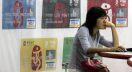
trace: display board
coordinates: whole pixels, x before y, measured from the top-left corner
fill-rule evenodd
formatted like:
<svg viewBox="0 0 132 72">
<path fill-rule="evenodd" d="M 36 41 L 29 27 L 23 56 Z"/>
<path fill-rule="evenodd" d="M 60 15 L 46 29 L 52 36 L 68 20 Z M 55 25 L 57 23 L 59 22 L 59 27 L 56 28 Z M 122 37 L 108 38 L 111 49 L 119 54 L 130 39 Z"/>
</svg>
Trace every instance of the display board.
<svg viewBox="0 0 132 72">
<path fill-rule="evenodd" d="M 87 5 L 88 9 L 94 6 L 99 6 L 103 8 L 103 10 L 104 8 L 108 16 L 107 20 L 108 18 L 108 20 L 113 22 L 116 26 L 120 27 L 124 27 L 128 26 L 128 0 L 88 0 L 88 4 Z"/>
<path fill-rule="evenodd" d="M 5 29 L 25 29 L 32 28 L 36 28 L 36 0 L 2 0 L 2 28 Z"/>
<path fill-rule="evenodd" d="M 56 56 L 57 52 L 57 39 L 55 38 L 30 38 L 28 39 L 22 39 L 21 43 L 20 56 L 20 72 L 29 72 L 38 71 L 36 72 L 40 71 L 38 72 L 42 71 L 46 71 L 53 70 L 53 72 L 56 68 L 56 64 L 57 60 Z"/>
<path fill-rule="evenodd" d="M 81 21 L 80 18 L 80 0 L 43 0 L 42 19 L 42 28 L 64 28 L 75 27 L 79 27 L 81 22 L 79 21 Z"/>
</svg>

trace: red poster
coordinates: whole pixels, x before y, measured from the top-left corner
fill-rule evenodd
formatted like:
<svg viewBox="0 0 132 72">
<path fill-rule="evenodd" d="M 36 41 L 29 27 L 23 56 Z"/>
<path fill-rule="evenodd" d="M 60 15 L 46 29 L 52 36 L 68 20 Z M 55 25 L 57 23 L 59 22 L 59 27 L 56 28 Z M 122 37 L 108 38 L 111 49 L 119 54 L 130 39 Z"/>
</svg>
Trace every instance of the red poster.
<svg viewBox="0 0 132 72">
<path fill-rule="evenodd" d="M 106 10 L 108 16 L 108 20 L 111 21 L 117 25 L 115 26 L 127 26 L 128 20 L 128 0 L 88 0 L 88 5 L 87 5 L 89 10 L 89 8 L 95 6 L 99 6 Z"/>
<path fill-rule="evenodd" d="M 42 28 L 66 28 L 79 27 L 81 25 L 80 22 L 81 18 L 80 20 L 80 0 L 43 0 L 43 4 L 42 17 Z"/>
</svg>

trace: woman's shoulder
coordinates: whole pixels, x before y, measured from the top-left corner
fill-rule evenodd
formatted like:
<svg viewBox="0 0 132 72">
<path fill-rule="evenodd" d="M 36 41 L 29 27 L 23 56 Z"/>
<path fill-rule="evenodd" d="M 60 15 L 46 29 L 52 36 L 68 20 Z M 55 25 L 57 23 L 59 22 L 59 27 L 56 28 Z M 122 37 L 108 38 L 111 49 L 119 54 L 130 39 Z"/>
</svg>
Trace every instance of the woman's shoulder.
<svg viewBox="0 0 132 72">
<path fill-rule="evenodd" d="M 81 26 L 79 29 L 79 31 L 89 31 L 87 27 L 85 26 Z"/>
<path fill-rule="evenodd" d="M 83 26 L 81 26 L 77 32 L 77 34 L 81 35 L 88 34 L 89 34 L 89 31 L 87 27 Z"/>
</svg>

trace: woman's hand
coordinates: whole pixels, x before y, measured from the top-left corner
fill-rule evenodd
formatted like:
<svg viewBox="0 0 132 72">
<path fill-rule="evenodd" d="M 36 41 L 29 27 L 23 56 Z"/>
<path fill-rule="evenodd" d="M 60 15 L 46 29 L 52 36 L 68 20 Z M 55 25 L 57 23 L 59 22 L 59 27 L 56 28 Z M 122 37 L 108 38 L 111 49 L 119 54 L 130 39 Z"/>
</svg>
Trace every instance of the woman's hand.
<svg viewBox="0 0 132 72">
<path fill-rule="evenodd" d="M 117 47 L 123 50 L 123 52 L 126 52 L 127 51 L 125 47 L 121 46 L 119 46 Z"/>
<path fill-rule="evenodd" d="M 109 68 L 108 70 L 107 65 L 103 64 L 98 64 L 100 65 L 96 65 L 97 71 L 102 72 L 109 72 Z"/>
<path fill-rule="evenodd" d="M 124 47 L 120 46 L 117 48 L 111 48 L 112 52 L 126 52 L 126 49 Z"/>
<path fill-rule="evenodd" d="M 106 26 L 107 27 L 115 27 L 115 24 L 111 23 L 113 22 L 107 21 Z"/>
</svg>

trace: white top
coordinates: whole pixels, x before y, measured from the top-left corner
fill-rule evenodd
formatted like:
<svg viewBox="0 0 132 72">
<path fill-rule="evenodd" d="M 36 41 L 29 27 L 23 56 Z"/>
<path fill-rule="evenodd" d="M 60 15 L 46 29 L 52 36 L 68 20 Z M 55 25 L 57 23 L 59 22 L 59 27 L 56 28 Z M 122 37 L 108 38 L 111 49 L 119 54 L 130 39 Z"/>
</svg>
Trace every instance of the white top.
<svg viewBox="0 0 132 72">
<path fill-rule="evenodd" d="M 74 69 L 78 69 L 83 70 L 83 68 L 81 66 L 80 62 L 83 60 L 85 60 L 89 57 L 94 57 L 94 54 L 88 54 L 87 52 L 88 48 L 97 48 L 99 43 L 103 45 L 108 47 L 112 47 L 112 45 L 113 47 L 112 42 L 105 40 L 104 37 L 99 35 L 98 37 L 97 35 L 95 39 L 93 39 L 89 33 L 89 31 L 87 27 L 83 26 L 78 29 L 80 30 L 78 30 L 74 40 L 73 45 L 71 56 L 71 58 L 69 64 L 69 68 Z"/>
</svg>

